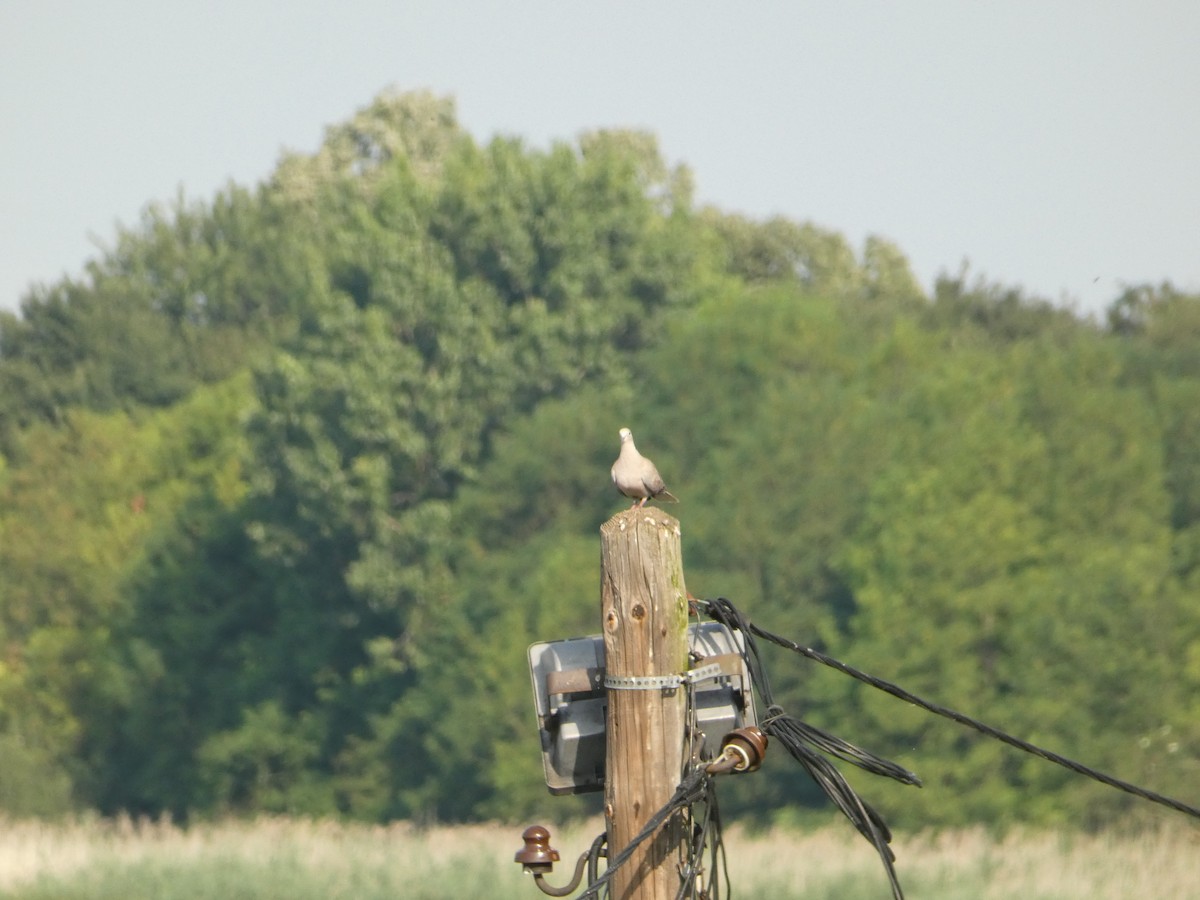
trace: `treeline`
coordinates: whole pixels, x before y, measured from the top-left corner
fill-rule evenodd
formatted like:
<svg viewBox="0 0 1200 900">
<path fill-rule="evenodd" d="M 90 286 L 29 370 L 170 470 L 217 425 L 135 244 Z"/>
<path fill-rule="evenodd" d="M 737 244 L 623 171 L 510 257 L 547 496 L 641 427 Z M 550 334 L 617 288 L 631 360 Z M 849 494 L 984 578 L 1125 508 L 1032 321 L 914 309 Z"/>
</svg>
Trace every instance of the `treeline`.
<svg viewBox="0 0 1200 900">
<path fill-rule="evenodd" d="M 45 815 L 76 808 L 183 816 L 261 811 L 385 818 L 511 818 L 571 807 L 543 789 L 525 660 L 528 643 L 597 631 L 598 525 L 621 505 L 607 478 L 619 426 L 630 425 L 680 497 L 688 586 L 695 595 L 732 597 L 760 623 L 1019 734 L 1161 791 L 1188 794 L 1200 757 L 1200 299 L 1164 287 L 1128 289 L 1100 324 L 996 286 L 946 278 L 926 297 L 896 247 L 876 238 L 857 251 L 836 233 L 781 219 L 759 223 L 694 204 L 689 171 L 666 163 L 647 134 L 602 131 L 540 150 L 505 137 L 480 144 L 458 126 L 452 102 L 428 95 L 387 94 L 329 133 L 316 154 L 287 156 L 264 184 L 152 208 L 78 278 L 30 291 L 19 315 L 0 318 L 0 809 Z M 908 824 L 1029 821 L 1098 824 L 1129 818 L 1132 801 L 783 656 L 772 663 L 773 684 L 794 713 L 917 770 L 925 790 L 859 784 L 894 820 Z M 780 760 L 732 786 L 732 806 L 766 811 L 815 802 L 814 790 Z"/>
</svg>

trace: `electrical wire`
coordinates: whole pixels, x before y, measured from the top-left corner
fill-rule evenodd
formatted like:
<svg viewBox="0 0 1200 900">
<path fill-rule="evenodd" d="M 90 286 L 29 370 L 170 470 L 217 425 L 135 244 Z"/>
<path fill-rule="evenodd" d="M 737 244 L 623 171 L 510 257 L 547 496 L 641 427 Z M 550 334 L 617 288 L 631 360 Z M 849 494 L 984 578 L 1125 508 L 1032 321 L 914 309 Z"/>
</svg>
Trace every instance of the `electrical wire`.
<svg viewBox="0 0 1200 900">
<path fill-rule="evenodd" d="M 763 730 L 782 744 L 832 802 L 875 849 L 885 870 L 895 900 L 903 900 L 904 896 L 894 866 L 895 856 L 890 847 L 891 832 L 880 814 L 857 794 L 837 769 L 812 748 L 818 749 L 879 775 L 891 777 L 904 783 L 919 786 L 920 778 L 896 764 L 861 749 L 841 739 L 789 716 L 775 703 L 751 623 L 730 601 L 721 598 L 715 601 L 695 601 L 694 605 L 725 626 L 740 632 L 744 638 L 742 654 L 754 686 L 767 706 L 768 716 L 760 723 Z"/>
<path fill-rule="evenodd" d="M 892 696 L 1101 783 L 1199 819 L 1200 809 L 1122 780 L 1011 735 L 974 718 L 918 696 L 889 681 L 868 674 L 823 653 L 758 627 L 724 597 L 713 600 L 692 600 L 692 607 L 742 635 L 742 654 L 753 688 L 766 706 L 767 715 L 759 723 L 765 732 L 779 741 L 837 807 L 875 848 L 887 873 L 894 900 L 904 900 L 894 865 L 895 856 L 890 847 L 891 831 L 877 811 L 860 798 L 837 769 L 821 753 L 837 758 L 870 772 L 920 787 L 922 782 L 913 772 L 788 715 L 775 701 L 756 641 L 757 637 L 811 659 Z M 596 876 L 594 861 L 588 870 L 590 883 L 578 899 L 597 898 L 641 843 L 657 831 L 674 813 L 686 811 L 691 828 L 686 860 L 681 866 L 681 882 L 675 900 L 720 900 L 720 869 L 728 886 L 729 879 L 713 777 L 689 755 L 681 781 L 670 800 L 648 820 L 640 832 L 611 860 L 604 874 Z M 707 848 L 710 856 L 708 889 L 698 885 L 703 871 L 702 860 Z M 693 807 L 704 803 L 704 813 L 697 823 Z M 593 848 L 593 857 L 598 855 L 599 838 Z"/>
<path fill-rule="evenodd" d="M 948 719 L 1015 748 L 1053 763 L 1105 785 L 1196 818 L 1200 818 L 1200 808 L 1122 780 L 1079 762 L 1016 737 L 972 717 L 920 697 L 889 681 L 870 675 L 816 650 L 772 633 L 751 623 L 727 599 L 719 598 L 715 601 L 696 601 L 719 621 L 733 622 L 748 636 L 756 636 L 820 663 L 890 695 L 934 714 Z"/>
<path fill-rule="evenodd" d="M 698 767 L 685 776 L 668 802 L 654 814 L 624 848 L 611 859 L 608 868 L 599 878 L 592 882 L 580 896 L 579 900 L 597 897 L 600 889 L 606 886 L 615 874 L 629 859 L 640 844 L 656 832 L 673 814 L 702 800 L 709 790 L 709 783 L 712 777 L 702 767 Z"/>
</svg>

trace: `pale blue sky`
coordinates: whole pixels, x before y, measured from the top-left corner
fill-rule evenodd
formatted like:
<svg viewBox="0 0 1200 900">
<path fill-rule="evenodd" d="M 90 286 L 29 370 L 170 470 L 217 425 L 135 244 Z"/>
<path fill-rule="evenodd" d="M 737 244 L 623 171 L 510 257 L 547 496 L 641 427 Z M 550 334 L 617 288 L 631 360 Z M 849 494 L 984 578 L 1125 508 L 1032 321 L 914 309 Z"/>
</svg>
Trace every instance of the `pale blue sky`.
<svg viewBox="0 0 1200 900">
<path fill-rule="evenodd" d="M 657 132 L 667 159 L 693 167 L 700 200 L 759 217 L 777 213 L 842 231 L 857 247 L 869 233 L 889 237 L 908 255 L 923 285 L 969 260 L 972 272 L 1084 310 L 1102 310 L 1126 283 L 1167 280 L 1200 291 L 1200 4 L 1193 0 L 1025 2 L 842 0 L 836 2 L 478 2 L 186 0 L 0 1 L 0 307 L 13 309 L 30 284 L 81 273 L 84 262 L 151 201 L 172 199 L 181 187 L 192 198 L 208 198 L 229 179 L 249 185 L 269 174 L 282 149 L 315 150 L 325 126 L 346 119 L 384 87 L 427 88 L 456 97 L 461 122 L 481 140 L 505 132 L 541 145 L 604 125 L 642 127 Z"/>
</svg>

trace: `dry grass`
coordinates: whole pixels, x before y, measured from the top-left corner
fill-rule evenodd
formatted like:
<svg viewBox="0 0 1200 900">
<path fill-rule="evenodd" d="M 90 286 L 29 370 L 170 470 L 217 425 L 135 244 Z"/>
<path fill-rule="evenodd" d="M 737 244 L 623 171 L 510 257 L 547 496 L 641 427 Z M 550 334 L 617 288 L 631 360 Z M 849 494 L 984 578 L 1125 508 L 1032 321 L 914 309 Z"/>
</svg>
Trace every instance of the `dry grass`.
<svg viewBox="0 0 1200 900">
<path fill-rule="evenodd" d="M 979 828 L 910 837 L 897 836 L 893 843 L 900 880 L 910 898 L 977 898 L 987 900 L 1042 898 L 1060 900 L 1124 900 L 1140 898 L 1191 900 L 1200 896 L 1200 829 L 1177 824 L 1137 835 L 1069 835 L 1046 832 L 1014 832 L 1000 839 Z M 731 882 L 738 886 L 756 885 L 776 897 L 837 896 L 888 897 L 887 882 L 873 849 L 848 826 L 830 827 L 796 836 L 780 830 L 753 836 L 727 829 Z M 846 886 L 847 894 L 838 893 L 837 886 Z"/>
<path fill-rule="evenodd" d="M 421 829 L 402 823 L 382 826 L 267 818 L 199 825 L 184 829 L 165 823 L 88 819 L 65 823 L 0 822 L 0 896 L 17 898 L 68 897 L 445 897 L 474 896 L 535 898 L 542 896 L 511 860 L 520 843 L 520 827 L 488 825 Z M 981 829 L 896 839 L 900 879 L 911 900 L 1033 898 L 1062 900 L 1153 897 L 1159 900 L 1200 897 L 1200 830 L 1172 822 L 1158 831 L 1131 836 L 1090 836 L 1027 832 L 996 839 Z M 729 867 L 736 896 L 881 899 L 890 895 L 874 852 L 846 825 L 802 833 L 778 830 L 753 835 L 735 826 L 725 833 Z M 574 860 L 601 828 L 597 821 L 554 830 L 553 842 L 564 858 L 551 883 L 563 883 Z"/>
<path fill-rule="evenodd" d="M 403 822 L 380 827 L 354 823 L 265 817 L 250 821 L 228 821 L 181 828 L 165 822 L 89 819 L 66 823 L 0 822 L 0 897 L 77 896 L 68 890 L 73 883 L 92 883 L 92 889 L 78 891 L 79 896 L 98 896 L 97 880 L 110 885 L 111 896 L 162 898 L 161 882 L 190 880 L 194 891 L 172 885 L 170 896 L 229 896 L 226 881 L 236 884 L 236 897 L 301 896 L 299 887 L 287 892 L 284 884 L 300 885 L 313 896 L 458 896 L 456 885 L 480 876 L 515 889 L 522 886 L 519 866 L 498 864 L 506 852 L 509 861 L 520 842 L 520 829 L 477 826 L 420 829 Z"/>
</svg>

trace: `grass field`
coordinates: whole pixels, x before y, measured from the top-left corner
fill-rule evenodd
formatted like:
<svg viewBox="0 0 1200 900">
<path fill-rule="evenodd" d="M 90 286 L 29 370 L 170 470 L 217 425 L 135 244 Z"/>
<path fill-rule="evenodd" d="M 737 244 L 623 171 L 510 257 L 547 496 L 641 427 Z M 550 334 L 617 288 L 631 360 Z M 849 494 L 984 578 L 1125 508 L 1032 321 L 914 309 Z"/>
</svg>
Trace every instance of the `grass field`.
<svg viewBox="0 0 1200 900">
<path fill-rule="evenodd" d="M 0 822 L 0 897 L 27 900 L 205 900 L 342 898 L 426 900 L 476 897 L 533 900 L 544 896 L 512 860 L 523 828 L 492 825 L 419 829 L 406 824 L 378 826 L 284 819 L 258 819 L 179 828 L 165 823 L 87 820 L 54 825 L 28 822 Z M 981 829 L 897 839 L 898 871 L 909 900 L 994 899 L 1050 900 L 1151 898 L 1166 900 L 1200 897 L 1200 829 L 1172 822 L 1156 832 L 1132 836 L 1074 836 L 1025 832 L 994 839 Z M 872 849 L 846 826 L 832 826 L 813 832 L 726 830 L 726 844 L 734 897 L 779 900 L 885 900 L 891 895 Z M 554 830 L 553 843 L 564 859 L 549 881 L 560 885 L 601 825 L 593 823 Z"/>
</svg>

